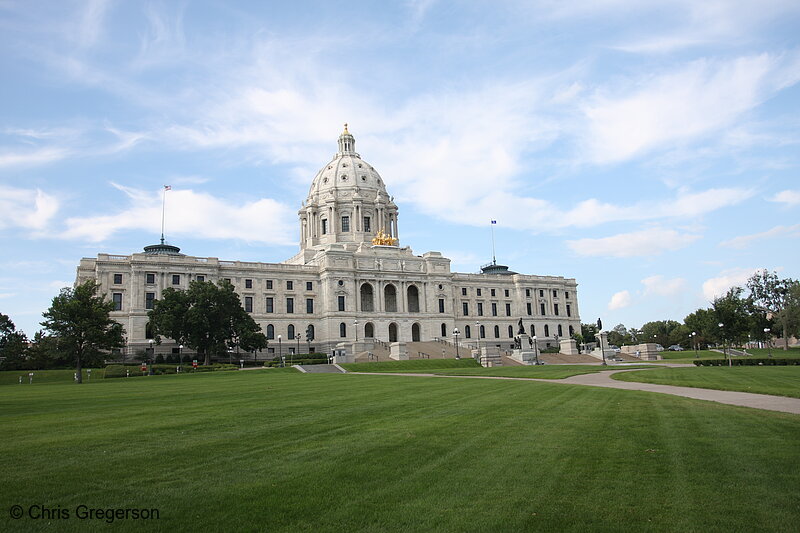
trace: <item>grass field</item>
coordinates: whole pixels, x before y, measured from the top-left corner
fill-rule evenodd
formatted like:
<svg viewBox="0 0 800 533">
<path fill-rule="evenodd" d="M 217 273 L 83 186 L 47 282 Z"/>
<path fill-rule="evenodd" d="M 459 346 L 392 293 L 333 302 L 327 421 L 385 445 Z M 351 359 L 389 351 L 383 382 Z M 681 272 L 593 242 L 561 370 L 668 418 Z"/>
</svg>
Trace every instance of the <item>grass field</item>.
<svg viewBox="0 0 800 533">
<path fill-rule="evenodd" d="M 614 375 L 613 378 L 622 381 L 651 383 L 722 390 L 728 390 L 785 396 L 800 398 L 800 366 L 736 366 L 730 367 L 664 368 L 638 372 L 627 372 Z"/>
<path fill-rule="evenodd" d="M 695 357 L 695 351 L 691 350 L 685 350 L 680 352 L 664 351 L 660 353 L 665 361 L 672 363 L 685 363 L 690 364 L 697 359 L 722 359 L 726 356 L 722 353 L 709 350 L 700 350 L 696 353 L 699 357 Z M 773 357 L 780 358 L 800 358 L 800 349 L 793 348 L 786 351 L 773 348 L 772 353 Z M 768 357 L 769 349 L 749 349 L 746 351 L 756 357 Z"/>
<path fill-rule="evenodd" d="M 423 359 L 400 361 L 383 361 L 363 363 L 351 363 L 339 365 L 351 372 L 426 372 L 440 369 L 463 368 L 483 368 L 472 357 L 459 359 Z"/>
<path fill-rule="evenodd" d="M 643 364 L 632 366 L 620 366 L 612 365 L 604 366 L 596 365 L 592 366 L 582 365 L 551 365 L 529 366 L 515 366 L 484 368 L 469 368 L 449 370 L 435 370 L 431 373 L 444 375 L 483 376 L 492 376 L 545 379 L 563 379 L 571 376 L 613 370 L 636 368 L 652 368 L 652 365 Z"/>
<path fill-rule="evenodd" d="M 23 386 L 29 386 L 29 378 L 28 373 L 34 373 L 32 385 L 50 384 L 59 383 L 70 384 L 74 382 L 75 369 L 59 369 L 57 370 L 29 370 L 7 371 L 0 371 L 0 385 L 15 385 L 19 386 L 19 377 L 23 378 Z M 91 379 L 89 379 L 88 370 L 83 368 L 82 373 L 82 379 L 87 383 L 102 380 L 105 369 L 92 369 L 91 374 Z"/>
<path fill-rule="evenodd" d="M 800 519 L 800 447 L 800 417 L 647 393 L 518 381 L 343 375 L 307 375 L 286 371 L 262 370 L 100 381 L 85 386 L 52 384 L 46 387 L 0 387 L 0 429 L 4 438 L 0 526 L 5 531 L 76 531 L 116 529 L 187 531 L 588 531 L 795 531 Z M 97 508 L 158 508 L 160 518 L 155 522 L 118 522 L 110 526 L 101 521 L 9 519 L 8 508 L 34 504 L 70 510 L 81 504 Z"/>
</svg>

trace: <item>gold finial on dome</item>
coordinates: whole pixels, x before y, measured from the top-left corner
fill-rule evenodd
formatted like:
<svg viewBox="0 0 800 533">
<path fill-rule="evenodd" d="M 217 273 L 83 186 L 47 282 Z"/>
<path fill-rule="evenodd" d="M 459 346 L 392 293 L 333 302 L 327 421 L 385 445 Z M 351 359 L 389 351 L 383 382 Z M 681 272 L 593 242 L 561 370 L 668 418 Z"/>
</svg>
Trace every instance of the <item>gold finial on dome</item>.
<svg viewBox="0 0 800 533">
<path fill-rule="evenodd" d="M 377 232 L 376 237 L 372 239 L 372 245 L 392 246 L 396 246 L 397 239 L 392 237 L 387 234 L 382 229 Z"/>
<path fill-rule="evenodd" d="M 349 134 L 348 127 L 348 123 L 344 123 L 344 129 L 343 134 Z"/>
</svg>

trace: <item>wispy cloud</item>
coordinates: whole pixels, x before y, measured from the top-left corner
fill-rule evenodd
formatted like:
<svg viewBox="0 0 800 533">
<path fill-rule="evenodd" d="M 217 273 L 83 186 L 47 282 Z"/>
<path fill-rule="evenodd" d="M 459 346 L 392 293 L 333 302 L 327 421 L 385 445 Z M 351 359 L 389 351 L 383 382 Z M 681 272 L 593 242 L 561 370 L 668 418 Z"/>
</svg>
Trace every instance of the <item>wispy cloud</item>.
<svg viewBox="0 0 800 533">
<path fill-rule="evenodd" d="M 754 241 L 759 242 L 763 242 L 764 240 L 778 237 L 795 238 L 800 237 L 800 224 L 796 224 L 791 226 L 776 226 L 766 231 L 754 234 L 738 236 L 732 239 L 721 242 L 719 246 L 740 249 L 744 249 L 751 245 Z"/>
<path fill-rule="evenodd" d="M 51 220 L 58 212 L 60 203 L 56 197 L 39 189 L 27 189 L 17 188 L 0 185 L 0 229 L 15 227 L 35 231 L 40 231 L 47 227 Z"/>
<path fill-rule="evenodd" d="M 770 197 L 770 201 L 784 204 L 787 206 L 792 207 L 800 205 L 800 190 L 785 190 L 778 193 L 771 198 Z"/>
<path fill-rule="evenodd" d="M 653 295 L 663 297 L 667 297 L 682 293 L 686 288 L 687 283 L 685 279 L 681 278 L 676 278 L 668 279 L 661 275 L 653 275 L 641 280 L 641 282 L 644 287 L 643 292 L 644 297 Z"/>
<path fill-rule="evenodd" d="M 618 234 L 613 236 L 593 239 L 591 238 L 572 240 L 567 241 L 568 247 L 575 253 L 582 256 L 628 257 L 658 255 L 667 251 L 672 251 L 680 249 L 699 239 L 700 235 L 680 233 L 674 230 L 656 227 L 635 232 Z"/>
</svg>

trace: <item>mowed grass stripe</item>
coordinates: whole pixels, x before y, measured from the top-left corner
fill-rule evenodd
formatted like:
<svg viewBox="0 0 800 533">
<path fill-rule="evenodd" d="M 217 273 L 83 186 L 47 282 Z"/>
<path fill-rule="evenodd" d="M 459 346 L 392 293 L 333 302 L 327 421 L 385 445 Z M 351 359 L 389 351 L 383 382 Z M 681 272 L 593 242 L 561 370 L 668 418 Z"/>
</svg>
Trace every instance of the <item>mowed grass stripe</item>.
<svg viewBox="0 0 800 533">
<path fill-rule="evenodd" d="M 610 531 L 790 531 L 798 521 L 799 475 L 796 468 L 800 417 L 631 391 L 496 380 L 420 379 L 387 376 L 299 375 L 254 371 L 138 380 L 110 385 L 84 387 L 53 385 L 15 396 L 16 389 L 0 390 L 0 428 L 14 432 L 1 459 L 6 482 L 1 505 L 31 502 L 109 506 L 160 506 L 160 529 L 203 530 L 365 531 L 386 530 L 497 531 L 528 529 L 559 531 L 603 530 Z M 8 529 L 47 530 L 46 523 L 8 522 Z M 86 525 L 73 521 L 58 524 L 60 530 L 84 530 Z M 62 434 L 51 440 L 54 425 Z"/>
</svg>

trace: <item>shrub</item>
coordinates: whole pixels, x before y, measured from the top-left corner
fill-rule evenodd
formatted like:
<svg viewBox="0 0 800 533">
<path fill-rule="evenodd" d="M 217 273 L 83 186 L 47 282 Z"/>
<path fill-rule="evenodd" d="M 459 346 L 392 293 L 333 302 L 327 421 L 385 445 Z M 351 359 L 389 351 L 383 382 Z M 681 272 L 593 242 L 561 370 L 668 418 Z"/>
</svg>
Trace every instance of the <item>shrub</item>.
<svg viewBox="0 0 800 533">
<path fill-rule="evenodd" d="M 155 358 L 155 364 L 163 364 L 165 363 L 165 359 L 163 355 L 162 354 L 158 354 Z"/>
<path fill-rule="evenodd" d="M 733 366 L 775 366 L 800 365 L 800 359 L 776 358 L 762 358 L 748 357 L 746 358 L 732 358 L 730 364 Z M 729 366 L 728 359 L 700 359 L 693 362 L 697 366 Z"/>
</svg>

